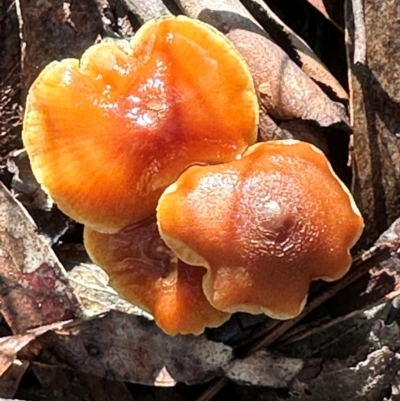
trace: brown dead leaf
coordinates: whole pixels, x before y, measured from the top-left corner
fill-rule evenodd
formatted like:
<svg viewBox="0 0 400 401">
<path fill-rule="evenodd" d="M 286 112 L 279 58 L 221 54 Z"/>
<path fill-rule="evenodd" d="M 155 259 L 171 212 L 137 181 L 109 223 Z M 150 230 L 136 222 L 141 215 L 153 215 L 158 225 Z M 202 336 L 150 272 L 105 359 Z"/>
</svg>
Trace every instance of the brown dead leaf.
<svg viewBox="0 0 400 401">
<path fill-rule="evenodd" d="M 12 196 L 4 185 L 0 182 L 0 310 L 14 333 L 23 333 L 32 328 L 75 317 L 80 314 L 79 303 L 66 279 L 64 270 L 49 245 L 38 235 L 34 222 L 24 209 Z"/>
<path fill-rule="evenodd" d="M 270 8 L 267 3 L 260 0 L 241 0 L 246 7 L 257 19 L 263 26 L 271 37 L 299 66 L 304 72 L 308 76 L 316 82 L 320 84 L 322 89 L 329 88 L 337 99 L 348 100 L 348 95 L 344 89 L 323 64 L 306 42 L 300 37 L 277 16 Z"/>
<path fill-rule="evenodd" d="M 67 322 L 59 322 L 44 326 L 32 330 L 26 334 L 4 337 L 0 338 L 0 376 L 2 376 L 7 370 L 17 359 L 19 353 L 24 350 L 24 356 L 34 356 L 38 353 L 38 349 L 36 345 L 30 346 L 31 344 L 37 337 L 42 335 L 48 331 L 61 328 Z"/>
<path fill-rule="evenodd" d="M 9 337 L 4 337 L 0 339 L 0 378 L 7 371 L 17 359 L 17 353 L 33 340 L 36 336 L 32 334 L 30 335 L 15 336 Z"/>
<path fill-rule="evenodd" d="M 263 350 L 244 360 L 238 360 L 234 358 L 231 347 L 208 340 L 205 336 L 169 336 L 164 333 L 153 323 L 144 318 L 115 311 L 112 311 L 102 316 L 86 321 L 74 322 L 60 329 L 45 334 L 38 340 L 43 348 L 51 350 L 51 354 L 45 352 L 40 355 L 39 361 L 50 366 L 56 361 L 75 370 L 113 380 L 118 380 L 149 385 L 173 386 L 177 381 L 189 384 L 201 383 L 225 374 L 232 379 L 242 383 L 276 387 L 285 387 L 302 369 L 305 363 L 298 359 L 273 356 Z"/>
<path fill-rule="evenodd" d="M 328 126 L 336 123 L 347 122 L 347 115 L 343 106 L 332 101 L 323 92 L 289 57 L 280 47 L 276 45 L 239 1 L 223 0 L 216 2 L 212 0 L 203 0 L 195 2 L 191 0 L 181 0 L 177 2 L 189 17 L 197 18 L 214 26 L 227 35 L 247 63 L 252 74 L 262 104 L 273 119 L 286 120 L 296 118 L 315 121 L 322 126 Z M 264 137 L 272 137 L 271 133 L 266 133 Z"/>
<path fill-rule="evenodd" d="M 351 71 L 351 112 L 354 129 L 354 150 L 352 155 L 353 177 L 353 194 L 366 222 L 366 226 L 361 245 L 365 246 L 376 240 L 381 233 L 399 216 L 400 202 L 400 94 L 400 46 L 398 24 L 400 13 L 397 1 L 383 2 L 379 0 L 347 1 L 346 26 L 348 33 L 347 47 Z M 353 10 L 352 3 L 358 8 Z"/>
<path fill-rule="evenodd" d="M 189 384 L 193 384 L 206 381 L 226 370 L 232 365 L 232 349 L 224 344 L 209 341 L 203 336 L 180 336 L 172 337 L 165 334 L 152 322 L 144 318 L 115 311 L 111 311 L 105 315 L 86 321 L 75 323 L 60 331 L 49 333 L 41 338 L 40 342 L 44 348 L 50 348 L 57 359 L 73 369 L 105 378 L 149 385 L 153 385 L 164 368 L 175 380 Z"/>
</svg>

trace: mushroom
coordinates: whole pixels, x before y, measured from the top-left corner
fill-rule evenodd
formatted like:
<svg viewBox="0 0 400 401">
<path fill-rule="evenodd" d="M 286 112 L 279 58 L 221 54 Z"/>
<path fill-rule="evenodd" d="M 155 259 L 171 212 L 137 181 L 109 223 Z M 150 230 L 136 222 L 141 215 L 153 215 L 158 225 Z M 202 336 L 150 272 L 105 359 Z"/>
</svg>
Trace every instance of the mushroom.
<svg viewBox="0 0 400 401">
<path fill-rule="evenodd" d="M 206 272 L 206 268 L 189 266 L 178 260 L 161 239 L 158 232 L 155 218 L 129 226 L 117 233 L 111 234 L 99 233 L 85 226 L 84 237 L 85 246 L 92 260 L 106 271 L 110 278 L 110 284 L 125 299 L 153 315 L 158 326 L 170 335 L 183 334 L 201 334 L 206 327 L 217 327 L 229 319 L 230 314 L 214 309 L 203 294 L 202 283 L 203 276 Z"/>
<path fill-rule="evenodd" d="M 67 59 L 49 64 L 40 74 L 29 91 L 23 126 L 23 141 L 29 156 L 34 174 L 38 180 L 64 213 L 95 230 L 111 233 L 154 214 L 159 196 L 190 165 L 196 162 L 214 164 L 234 160 L 256 141 L 258 116 L 258 104 L 252 79 L 246 65 L 228 40 L 214 28 L 201 22 L 180 16 L 150 21 L 141 27 L 131 42 L 131 53 L 127 54 L 114 43 L 102 43 L 89 48 L 80 59 Z"/>
<path fill-rule="evenodd" d="M 242 159 L 218 166 L 194 166 L 185 171 L 175 183 L 168 187 L 159 200 L 157 216 L 161 236 L 178 257 L 188 264 L 207 267 L 207 273 L 203 280 L 203 289 L 209 301 L 215 308 L 231 313 L 239 311 L 255 314 L 264 313 L 275 319 L 287 319 L 297 316 L 304 307 L 311 281 L 318 279 L 328 281 L 340 279 L 348 270 L 352 261 L 350 250 L 361 234 L 363 227 L 363 220 L 348 190 L 335 174 L 324 154 L 313 145 L 293 140 L 284 140 L 257 144 L 249 148 Z"/>
</svg>

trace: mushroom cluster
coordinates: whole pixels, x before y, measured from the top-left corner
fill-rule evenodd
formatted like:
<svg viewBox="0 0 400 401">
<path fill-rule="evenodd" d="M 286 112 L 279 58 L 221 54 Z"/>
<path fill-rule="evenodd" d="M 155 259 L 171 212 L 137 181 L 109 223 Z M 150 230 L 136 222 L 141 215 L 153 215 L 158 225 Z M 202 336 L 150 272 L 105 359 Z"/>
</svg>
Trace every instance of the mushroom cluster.
<svg viewBox="0 0 400 401">
<path fill-rule="evenodd" d="M 317 279 L 334 280 L 344 276 L 351 264 L 350 249 L 361 235 L 363 220 L 349 192 L 335 174 L 323 153 L 310 144 L 291 140 L 256 144 L 258 117 L 258 102 L 251 76 L 246 65 L 228 40 L 219 32 L 205 23 L 180 16 L 163 18 L 145 23 L 133 38 L 129 54 L 111 43 L 102 43 L 89 48 L 80 60 L 70 59 L 52 63 L 44 69 L 29 90 L 23 128 L 23 139 L 36 178 L 64 213 L 85 225 L 84 242 L 90 257 L 108 273 L 111 285 L 126 299 L 152 314 L 160 328 L 169 334 L 201 334 L 206 327 L 218 327 L 235 312 L 265 313 L 274 318 L 285 319 L 298 315 L 304 306 L 311 281 Z"/>
</svg>

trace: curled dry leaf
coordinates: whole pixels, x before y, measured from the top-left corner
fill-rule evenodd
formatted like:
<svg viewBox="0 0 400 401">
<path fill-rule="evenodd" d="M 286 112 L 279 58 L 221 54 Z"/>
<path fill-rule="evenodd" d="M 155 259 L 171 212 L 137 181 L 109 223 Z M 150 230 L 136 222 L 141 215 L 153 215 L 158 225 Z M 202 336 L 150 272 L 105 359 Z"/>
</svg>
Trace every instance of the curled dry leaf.
<svg viewBox="0 0 400 401">
<path fill-rule="evenodd" d="M 115 311 L 111 311 L 102 317 L 98 317 L 91 320 L 77 323 L 61 331 L 50 333 L 42 338 L 41 343 L 44 348 L 51 347 L 55 356 L 75 370 L 93 374 L 101 377 L 151 385 L 155 383 L 164 367 L 175 380 L 191 384 L 209 380 L 219 374 L 221 370 L 227 370 L 232 364 L 232 352 L 231 348 L 220 343 L 209 342 L 204 336 L 178 336 L 172 337 L 165 334 L 153 323 L 144 318 Z"/>
<path fill-rule="evenodd" d="M 349 40 L 346 41 L 351 74 L 350 78 L 351 112 L 354 129 L 354 150 L 352 154 L 353 181 L 353 191 L 357 203 L 367 223 L 362 242 L 364 246 L 376 240 L 381 233 L 399 216 L 400 204 L 400 95 L 398 89 L 400 85 L 400 43 L 398 39 L 398 2 L 383 2 L 379 0 L 367 0 L 363 1 L 347 1 L 347 25 Z M 352 3 L 359 7 L 352 9 Z"/>
<path fill-rule="evenodd" d="M 315 83 L 305 74 L 301 70 L 280 47 L 276 45 L 239 1 L 231 0 L 220 1 L 206 0 L 197 1 L 187 0 L 176 1 L 187 15 L 205 21 L 225 33 L 248 64 L 260 96 L 260 101 L 269 115 L 276 119 L 288 119 L 297 118 L 315 121 L 322 126 L 327 126 L 337 123 L 343 122 L 347 123 L 347 117 L 344 107 L 331 101 Z"/>
<path fill-rule="evenodd" d="M 80 312 L 80 307 L 71 287 L 67 281 L 64 270 L 49 245 L 38 235 L 36 227 L 33 221 L 23 208 L 12 196 L 4 185 L 0 183 L 0 300 L 1 312 L 14 333 L 22 333 L 31 328 L 44 325 L 78 316 Z"/>
<path fill-rule="evenodd" d="M 338 319 L 332 324 L 327 323 L 326 327 L 320 332 L 316 332 L 293 346 L 280 348 L 279 351 L 299 354 L 303 357 L 315 352 L 318 346 L 320 356 L 326 360 L 321 365 L 322 371 L 315 377 L 306 379 L 308 393 L 311 395 L 310 399 L 314 401 L 325 400 L 334 400 L 334 387 L 338 388 L 341 383 L 346 383 L 341 387 L 343 391 L 343 399 L 381 399 L 377 394 L 387 391 L 388 387 L 396 382 L 396 371 L 399 367 L 399 324 L 385 324 L 383 319 L 387 308 L 382 304 L 365 311 L 351 314 L 345 318 Z M 298 383 L 294 383 L 292 391 L 301 390 L 295 400 L 300 400 L 303 394 Z M 360 394 L 360 398 L 352 398 L 352 394 Z M 330 360 L 333 356 L 336 360 Z M 327 394 L 332 395 L 327 398 Z"/>
<path fill-rule="evenodd" d="M 398 256 L 400 252 L 400 217 L 381 235 L 376 244 L 379 245 L 391 244 L 392 252 L 392 257 L 389 259 L 382 262 L 372 269 L 368 287 L 370 288 L 370 292 L 379 291 L 379 282 L 381 277 L 384 276 L 390 278 L 390 286 L 386 283 L 384 296 L 385 294 L 388 299 L 392 299 L 399 295 L 400 295 L 400 260 Z"/>
<path fill-rule="evenodd" d="M 375 303 L 369 310 L 366 305 L 365 310 L 357 310 L 346 315 L 335 317 L 334 314 L 327 315 L 322 319 L 318 320 L 316 319 L 310 320 L 299 325 L 288 332 L 280 338 L 277 347 L 278 352 L 284 354 L 291 354 L 295 353 L 299 358 L 307 358 L 317 352 L 319 357 L 326 359 L 336 357 L 340 359 L 344 359 L 356 353 L 360 346 L 367 347 L 371 350 L 380 348 L 383 344 L 378 344 L 377 337 L 381 338 L 381 334 L 376 332 L 375 327 L 378 322 L 382 323 L 386 317 L 389 309 L 387 304 L 383 299 L 384 303 L 378 305 Z M 396 326 L 396 333 L 391 334 L 391 341 L 398 338 L 397 333 L 400 328 L 396 325 L 392 325 L 391 330 Z M 363 359 L 363 355 L 359 355 L 359 359 Z M 385 326 L 387 330 L 390 326 Z M 353 334 L 357 331 L 357 335 Z"/>
<path fill-rule="evenodd" d="M 257 19 L 271 36 L 274 41 L 298 64 L 305 74 L 318 83 L 322 85 L 322 90 L 325 87 L 330 89 L 336 97 L 342 100 L 347 100 L 348 96 L 346 92 L 333 75 L 327 69 L 306 42 L 300 37 L 277 16 L 269 7 L 267 3 L 260 0 L 242 0 L 242 2 Z"/>
</svg>

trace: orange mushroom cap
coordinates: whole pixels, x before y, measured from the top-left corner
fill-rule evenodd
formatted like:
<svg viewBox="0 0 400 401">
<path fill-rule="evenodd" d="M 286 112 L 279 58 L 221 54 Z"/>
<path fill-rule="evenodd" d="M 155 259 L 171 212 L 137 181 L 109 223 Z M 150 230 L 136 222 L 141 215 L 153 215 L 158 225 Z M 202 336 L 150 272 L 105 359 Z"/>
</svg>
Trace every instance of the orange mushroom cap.
<svg viewBox="0 0 400 401">
<path fill-rule="evenodd" d="M 85 226 L 84 235 L 85 246 L 92 260 L 106 271 L 110 278 L 110 284 L 123 298 L 147 311 L 153 315 L 158 326 L 167 333 L 171 335 L 182 334 L 201 334 L 206 327 L 217 327 L 229 319 L 230 314 L 214 309 L 203 294 L 202 280 L 207 269 L 187 265 L 178 259 L 164 243 L 159 235 L 155 218 L 139 224 L 129 226 L 115 234 L 109 234 L 99 233 Z"/>
<path fill-rule="evenodd" d="M 308 143 L 291 140 L 284 140 L 254 145 L 247 151 L 242 159 L 218 166 L 192 166 L 165 191 L 159 201 L 157 217 L 161 236 L 178 257 L 187 263 L 206 267 L 208 272 L 203 281 L 203 289 L 211 304 L 218 309 L 229 312 L 243 311 L 255 314 L 264 313 L 274 318 L 283 319 L 295 317 L 300 313 L 305 304 L 310 282 L 315 279 L 334 280 L 341 278 L 349 269 L 352 259 L 349 251 L 361 234 L 363 227 L 363 220 L 348 190 L 335 174 L 323 153 Z"/>
<path fill-rule="evenodd" d="M 112 43 L 102 43 L 89 48 L 80 59 L 69 59 L 49 64 L 34 82 L 28 95 L 23 128 L 23 138 L 36 178 L 50 194 L 64 213 L 98 231 L 113 232 L 153 214 L 159 197 L 167 186 L 174 182 L 185 168 L 196 162 L 219 163 L 234 160 L 256 141 L 258 116 L 258 104 L 251 76 L 245 63 L 223 35 L 205 23 L 180 16 L 164 18 L 144 24 L 131 41 L 132 53 L 128 54 Z"/>
</svg>

